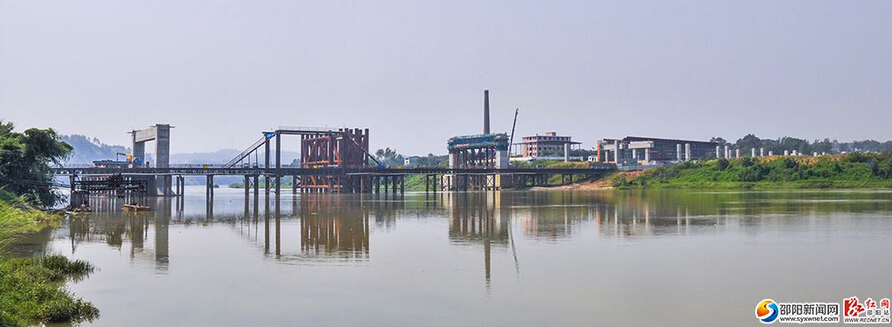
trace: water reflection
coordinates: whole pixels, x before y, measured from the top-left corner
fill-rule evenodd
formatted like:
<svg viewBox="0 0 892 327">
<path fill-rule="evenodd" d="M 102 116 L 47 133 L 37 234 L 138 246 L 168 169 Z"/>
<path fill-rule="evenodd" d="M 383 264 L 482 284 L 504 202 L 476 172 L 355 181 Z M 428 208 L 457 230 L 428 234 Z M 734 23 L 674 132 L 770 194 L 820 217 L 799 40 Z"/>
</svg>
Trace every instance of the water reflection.
<svg viewBox="0 0 892 327">
<path fill-rule="evenodd" d="M 322 194 L 313 194 L 300 197 L 300 205 L 301 249 L 306 254 L 324 257 L 358 260 L 368 259 L 369 247 L 369 223 L 370 211 L 368 206 L 344 204 L 350 199 Z"/>
<path fill-rule="evenodd" d="M 300 196 L 286 196 L 276 204 L 275 197 L 222 196 L 204 207 L 186 204 L 189 199 L 155 198 L 150 212 L 123 213 L 113 197 L 105 202 L 97 201 L 95 213 L 72 217 L 55 233 L 64 232 L 73 253 L 81 243 L 104 243 L 114 249 L 127 250 L 132 259 L 153 261 L 158 269 L 167 270 L 170 264 L 170 226 L 201 224 L 205 228 L 222 223 L 235 229 L 249 242 L 258 243 L 261 233 L 263 252 L 281 262 L 360 262 L 369 260 L 372 249 L 371 235 L 377 230 L 384 232 L 396 229 L 399 220 L 448 217 L 448 239 L 454 246 L 479 247 L 482 253 L 485 280 L 491 280 L 491 256 L 494 248 L 511 251 L 516 271 L 520 271 L 514 237 L 547 242 L 560 242 L 582 233 L 619 239 L 670 236 L 688 236 L 734 229 L 756 234 L 760 226 L 799 226 L 805 218 L 812 224 L 830 223 L 827 215 L 844 212 L 854 214 L 892 212 L 892 193 L 876 191 L 798 192 L 719 192 L 643 191 L 600 191 L 596 192 L 497 192 L 426 194 L 410 194 L 405 196 L 308 194 Z M 49 230 L 33 234 L 17 252 L 42 251 L 53 235 Z"/>
<path fill-rule="evenodd" d="M 26 243 L 35 251 L 55 251 L 94 263 L 101 269 L 86 280 L 69 285 L 74 293 L 98 304 L 104 315 L 95 325 L 194 325 L 239 326 L 248 318 L 258 325 L 286 325 L 290 321 L 338 325 L 687 325 L 693 311 L 704 325 L 744 325 L 752 322 L 752 304 L 769 293 L 794 301 L 836 301 L 849 294 L 874 295 L 877 289 L 890 289 L 885 279 L 851 279 L 851 268 L 838 260 L 851 260 L 864 272 L 888 271 L 889 263 L 866 255 L 889 247 L 892 234 L 892 193 L 883 191 L 723 192 L 667 191 L 524 192 L 381 195 L 279 194 L 279 202 L 260 194 L 245 198 L 243 190 L 219 189 L 208 211 L 202 188 L 180 200 L 159 199 L 151 203 L 153 211 L 137 214 L 123 213 L 115 202 L 97 203 L 95 213 L 69 219 L 57 229 L 34 234 Z M 342 310 L 344 298 L 359 304 Z M 766 274 L 766 266 L 772 278 L 752 278 Z M 652 314 L 637 314 L 644 307 Z"/>
<path fill-rule="evenodd" d="M 104 243 L 117 250 L 122 250 L 129 246 L 129 254 L 131 259 L 153 261 L 158 270 L 167 270 L 169 262 L 169 228 L 172 214 L 170 198 L 156 198 L 152 205 L 155 210 L 150 212 L 125 212 L 121 210 L 119 205 L 116 211 L 114 199 L 110 199 L 101 207 L 106 209 L 97 211 L 90 214 L 79 214 L 70 218 L 68 224 L 68 236 L 72 253 L 76 253 L 80 244 L 85 243 Z M 151 237 L 151 248 L 146 249 L 146 242 Z"/>
</svg>

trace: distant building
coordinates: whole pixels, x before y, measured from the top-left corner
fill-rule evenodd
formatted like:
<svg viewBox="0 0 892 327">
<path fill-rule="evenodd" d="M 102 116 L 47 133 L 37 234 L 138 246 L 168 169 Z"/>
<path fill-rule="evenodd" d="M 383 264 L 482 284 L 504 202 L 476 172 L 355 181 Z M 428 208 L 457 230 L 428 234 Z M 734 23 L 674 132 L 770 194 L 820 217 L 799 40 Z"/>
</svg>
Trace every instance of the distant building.
<svg viewBox="0 0 892 327">
<path fill-rule="evenodd" d="M 708 159 L 714 159 L 721 155 L 720 143 L 700 141 L 629 136 L 623 139 L 604 139 L 598 141 L 596 157 L 598 162 L 624 163 L 656 163 Z"/>
<path fill-rule="evenodd" d="M 559 136 L 554 132 L 548 132 L 544 135 L 526 136 L 522 138 L 521 147 L 521 152 L 517 154 L 523 157 L 534 158 L 542 156 L 564 156 L 565 145 L 570 145 L 581 144 L 578 142 L 573 142 L 570 136 Z"/>
</svg>

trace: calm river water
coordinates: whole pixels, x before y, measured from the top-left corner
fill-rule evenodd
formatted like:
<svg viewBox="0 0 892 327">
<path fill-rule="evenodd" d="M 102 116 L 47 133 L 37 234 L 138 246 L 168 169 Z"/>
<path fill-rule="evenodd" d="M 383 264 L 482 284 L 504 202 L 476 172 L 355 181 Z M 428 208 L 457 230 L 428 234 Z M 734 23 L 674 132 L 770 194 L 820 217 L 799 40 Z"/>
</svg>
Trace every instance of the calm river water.
<svg viewBox="0 0 892 327">
<path fill-rule="evenodd" d="M 35 235 L 26 249 L 59 253 L 92 262 L 99 269 L 87 279 L 68 286 L 77 295 L 97 305 L 102 317 L 88 326 L 508 326 L 760 325 L 753 314 L 757 302 L 768 297 L 780 302 L 840 302 L 847 296 L 882 298 L 892 295 L 890 248 L 892 244 L 892 193 L 884 191 L 783 191 L 761 192 L 631 191 L 461 193 L 389 197 L 373 195 L 283 195 L 277 217 L 274 202 L 267 211 L 266 199 L 245 201 L 242 190 L 219 188 L 211 211 L 207 209 L 203 187 L 187 188 L 184 210 L 177 210 L 175 199 L 157 199 L 151 213 L 129 214 L 107 205 L 98 213 L 66 221 L 60 228 Z"/>
</svg>

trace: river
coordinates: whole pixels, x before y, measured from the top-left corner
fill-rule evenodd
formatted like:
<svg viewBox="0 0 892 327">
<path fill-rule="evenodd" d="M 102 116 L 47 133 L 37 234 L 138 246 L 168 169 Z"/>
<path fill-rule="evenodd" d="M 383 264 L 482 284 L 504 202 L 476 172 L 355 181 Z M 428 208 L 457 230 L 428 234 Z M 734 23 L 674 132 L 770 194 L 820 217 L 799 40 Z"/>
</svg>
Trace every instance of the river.
<svg viewBox="0 0 892 327">
<path fill-rule="evenodd" d="M 119 204 L 107 202 L 96 213 L 66 220 L 61 227 L 34 235 L 24 247 L 35 252 L 55 252 L 94 263 L 98 270 L 84 280 L 69 284 L 70 291 L 99 307 L 102 317 L 87 326 L 518 326 L 759 325 L 753 309 L 764 297 L 786 302 L 838 302 L 849 296 L 881 298 L 892 295 L 890 248 L 892 244 L 892 193 L 885 191 L 556 191 L 381 195 L 282 195 L 279 212 L 263 198 L 246 202 L 242 190 L 218 188 L 211 209 L 206 205 L 204 187 L 187 187 L 182 210 L 177 210 L 176 199 L 156 199 L 151 212 L 134 214 L 120 212 Z"/>
</svg>

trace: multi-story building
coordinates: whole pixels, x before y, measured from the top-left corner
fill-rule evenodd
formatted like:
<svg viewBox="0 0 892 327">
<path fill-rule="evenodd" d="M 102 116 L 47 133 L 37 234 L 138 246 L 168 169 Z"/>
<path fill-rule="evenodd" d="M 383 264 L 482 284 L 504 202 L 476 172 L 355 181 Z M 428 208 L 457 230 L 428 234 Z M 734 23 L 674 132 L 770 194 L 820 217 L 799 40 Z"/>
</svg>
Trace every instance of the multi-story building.
<svg viewBox="0 0 892 327">
<path fill-rule="evenodd" d="M 548 132 L 544 135 L 526 136 L 522 138 L 521 151 L 520 156 L 525 157 L 534 158 L 544 156 L 563 156 L 564 154 L 565 146 L 570 145 L 579 144 L 579 142 L 573 142 L 570 136 L 559 136 L 554 132 Z"/>
</svg>

